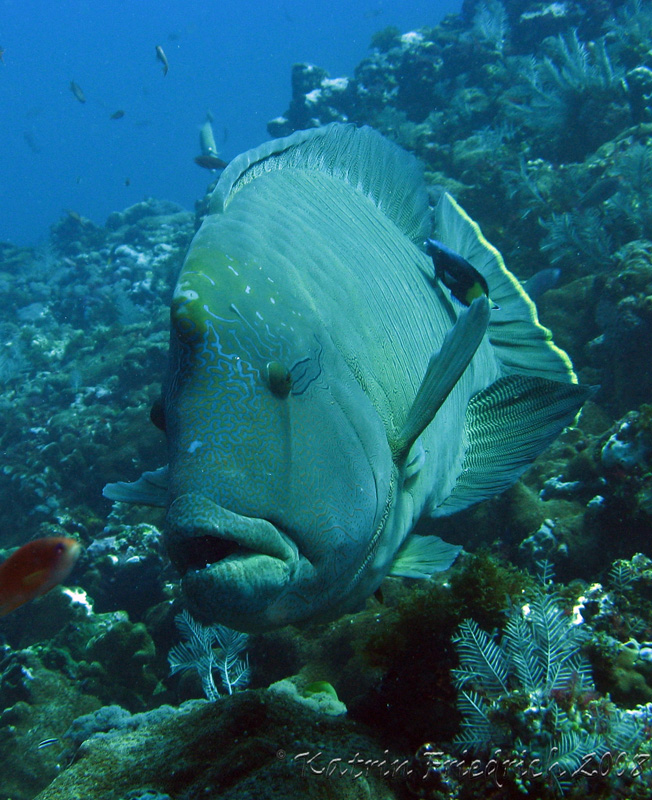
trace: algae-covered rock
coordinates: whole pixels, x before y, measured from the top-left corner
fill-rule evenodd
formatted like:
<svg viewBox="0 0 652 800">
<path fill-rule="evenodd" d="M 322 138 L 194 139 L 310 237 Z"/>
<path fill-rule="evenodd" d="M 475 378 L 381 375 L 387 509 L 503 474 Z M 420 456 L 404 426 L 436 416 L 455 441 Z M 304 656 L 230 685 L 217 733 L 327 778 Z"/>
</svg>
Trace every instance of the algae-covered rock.
<svg viewBox="0 0 652 800">
<path fill-rule="evenodd" d="M 346 714 L 346 705 L 339 700 L 335 691 L 331 684 L 323 681 L 310 684 L 299 682 L 295 679 L 286 679 L 270 685 L 269 691 L 287 696 L 296 702 L 304 704 L 319 713 L 331 716 L 338 716 Z"/>
<path fill-rule="evenodd" d="M 173 284 L 194 227 L 192 214 L 169 202 L 147 200 L 113 216 L 105 229 L 69 213 L 53 230 L 51 242 L 35 250 L 15 252 L 6 248 L 6 270 L 11 286 L 0 322 L 0 444 L 6 455 L 0 473 L 0 491 L 12 499 L 0 507 L 0 524 L 10 534 L 7 543 L 22 541 L 45 525 L 72 524 L 71 517 L 88 521 L 93 514 L 105 516 L 108 505 L 100 493 L 107 480 L 127 478 L 130 469 L 139 474 L 146 463 L 154 467 L 165 458 L 162 434 L 147 422 L 150 405 L 160 393 L 160 383 L 167 361 L 168 331 L 168 304 Z M 87 526 L 86 536 L 95 534 L 93 526 Z"/>
<path fill-rule="evenodd" d="M 365 729 L 345 718 L 324 715 L 281 694 L 261 691 L 247 691 L 210 703 L 187 703 L 163 721 L 140 725 L 136 730 L 122 734 L 97 735 L 86 740 L 79 748 L 72 764 L 37 796 L 36 800 L 118 800 L 145 788 L 175 797 L 262 798 L 266 800 L 285 800 L 290 797 L 314 798 L 319 800 L 376 797 L 390 800 L 399 796 L 391 786 L 401 777 L 398 765 L 406 762 L 400 755 L 384 751 L 370 739 Z"/>
</svg>

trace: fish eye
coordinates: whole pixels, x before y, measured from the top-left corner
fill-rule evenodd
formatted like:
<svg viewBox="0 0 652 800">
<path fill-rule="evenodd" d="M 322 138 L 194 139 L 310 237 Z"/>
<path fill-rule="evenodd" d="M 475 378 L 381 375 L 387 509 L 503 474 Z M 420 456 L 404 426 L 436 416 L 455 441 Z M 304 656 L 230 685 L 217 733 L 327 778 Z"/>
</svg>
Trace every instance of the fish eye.
<svg viewBox="0 0 652 800">
<path fill-rule="evenodd" d="M 267 363 L 266 367 L 267 379 L 269 387 L 273 394 L 281 398 L 286 398 L 292 388 L 292 377 L 290 372 L 285 365 L 277 361 L 272 361 Z"/>
</svg>

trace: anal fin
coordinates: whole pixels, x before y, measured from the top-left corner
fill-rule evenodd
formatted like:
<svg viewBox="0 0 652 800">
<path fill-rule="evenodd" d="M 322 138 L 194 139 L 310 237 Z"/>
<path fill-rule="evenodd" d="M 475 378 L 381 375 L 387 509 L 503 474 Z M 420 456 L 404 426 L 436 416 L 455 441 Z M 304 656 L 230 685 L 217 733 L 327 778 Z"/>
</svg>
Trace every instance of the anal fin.
<svg viewBox="0 0 652 800">
<path fill-rule="evenodd" d="M 463 548 L 445 542 L 439 537 L 432 535 L 422 536 L 413 534 L 408 536 L 396 555 L 389 574 L 394 577 L 429 578 L 435 573 L 447 570 L 455 560 Z"/>
</svg>

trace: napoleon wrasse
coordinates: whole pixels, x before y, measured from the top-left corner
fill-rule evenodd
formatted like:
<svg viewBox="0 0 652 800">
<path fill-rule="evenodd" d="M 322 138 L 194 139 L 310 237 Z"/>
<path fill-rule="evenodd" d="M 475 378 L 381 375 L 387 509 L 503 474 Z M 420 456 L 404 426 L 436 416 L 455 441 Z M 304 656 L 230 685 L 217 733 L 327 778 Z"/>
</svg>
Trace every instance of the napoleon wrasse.
<svg viewBox="0 0 652 800">
<path fill-rule="evenodd" d="M 194 615 L 242 630 L 258 631 L 311 619 L 328 619 L 359 607 L 387 575 L 425 576 L 450 564 L 459 548 L 411 532 L 421 515 L 447 515 L 506 489 L 575 415 L 591 390 L 577 385 L 568 357 L 551 343 L 549 332 L 538 323 L 534 306 L 478 227 L 448 194 L 443 197 L 432 219 L 421 171 L 415 159 L 371 129 L 335 124 L 264 144 L 231 161 L 212 194 L 210 211 L 190 246 L 172 301 L 170 359 L 160 420 L 168 439 L 169 465 L 130 484 L 111 484 L 104 491 L 109 498 L 164 505 L 167 509 L 164 537 Z M 480 272 L 497 307 L 492 309 L 484 292 L 464 308 L 434 279 L 432 262 L 421 247 L 431 234 Z"/>
</svg>

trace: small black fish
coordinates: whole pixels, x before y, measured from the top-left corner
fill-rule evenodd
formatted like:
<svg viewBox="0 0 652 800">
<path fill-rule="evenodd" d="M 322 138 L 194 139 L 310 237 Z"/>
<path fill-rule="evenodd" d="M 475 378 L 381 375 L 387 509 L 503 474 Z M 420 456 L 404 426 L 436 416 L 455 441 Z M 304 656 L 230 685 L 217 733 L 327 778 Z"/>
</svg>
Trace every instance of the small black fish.
<svg viewBox="0 0 652 800">
<path fill-rule="evenodd" d="M 125 116 L 125 114 L 124 110 L 120 109 L 114 112 L 110 115 L 110 119 L 115 120 L 120 119 Z"/>
<path fill-rule="evenodd" d="M 432 258 L 435 269 L 435 277 L 445 285 L 459 302 L 468 307 L 477 298 L 483 295 L 489 296 L 488 284 L 482 274 L 465 259 L 442 243 L 433 239 L 427 239 L 425 243 L 427 254 Z M 498 307 L 494 303 L 494 309 Z"/>
<path fill-rule="evenodd" d="M 163 67 L 163 76 L 167 75 L 169 68 L 168 60 L 161 46 L 157 45 L 155 49 L 157 59 L 162 63 Z"/>
<path fill-rule="evenodd" d="M 195 163 L 201 167 L 211 170 L 222 170 L 227 166 L 227 162 L 216 156 L 210 155 L 201 155 L 194 158 Z"/>
<path fill-rule="evenodd" d="M 81 103 L 85 103 L 86 99 L 83 91 L 79 85 L 73 80 L 72 80 L 69 87 L 71 91 L 77 100 Z"/>
</svg>

